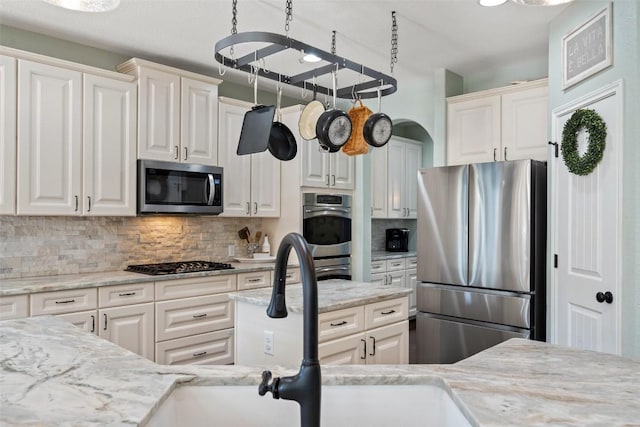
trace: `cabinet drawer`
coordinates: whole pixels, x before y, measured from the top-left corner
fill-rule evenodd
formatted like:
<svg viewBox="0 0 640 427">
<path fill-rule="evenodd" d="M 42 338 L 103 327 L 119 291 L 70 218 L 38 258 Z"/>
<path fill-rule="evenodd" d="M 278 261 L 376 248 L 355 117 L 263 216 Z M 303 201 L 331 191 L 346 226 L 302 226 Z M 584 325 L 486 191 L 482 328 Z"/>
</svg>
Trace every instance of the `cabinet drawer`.
<svg viewBox="0 0 640 427">
<path fill-rule="evenodd" d="M 417 257 L 409 257 L 405 259 L 406 261 L 406 269 L 410 269 L 417 268 Z"/>
<path fill-rule="evenodd" d="M 368 304 L 365 307 L 365 324 L 366 329 L 370 329 L 393 323 L 402 321 L 408 319 L 408 297 L 399 298 Z"/>
<path fill-rule="evenodd" d="M 323 342 L 332 339 L 364 331 L 365 319 L 363 306 L 345 309 L 332 311 L 320 314 L 318 318 L 319 326 L 319 342 Z"/>
<path fill-rule="evenodd" d="M 98 288 L 98 299 L 100 308 L 104 308 L 125 305 L 153 302 L 154 298 L 154 286 L 153 282 L 147 282 L 143 283 L 103 287 Z"/>
<path fill-rule="evenodd" d="M 227 294 L 220 294 L 207 296 L 160 302 L 156 303 L 156 341 L 160 341 L 215 331 L 222 329 L 233 327 L 234 323 L 234 305 Z"/>
<path fill-rule="evenodd" d="M 233 274 L 221 275 L 183 279 L 160 281 L 155 282 L 155 297 L 156 301 L 180 298 L 192 297 L 227 292 L 231 292 L 236 290 L 236 281 L 237 275 Z"/>
<path fill-rule="evenodd" d="M 271 271 L 258 271 L 260 272 L 243 273 L 239 273 L 237 281 L 238 286 L 238 290 L 245 290 L 250 289 L 267 287 L 271 286 Z"/>
<path fill-rule="evenodd" d="M 404 258 L 398 258 L 394 259 L 391 259 L 387 260 L 387 270 L 388 272 L 393 271 L 400 271 L 406 269 L 406 259 Z"/>
<path fill-rule="evenodd" d="M 387 261 L 383 260 L 378 260 L 380 261 L 372 261 L 371 264 L 371 274 L 384 273 L 387 271 Z"/>
<path fill-rule="evenodd" d="M 32 316 L 51 314 L 58 314 L 97 309 L 97 288 L 86 288 L 82 289 L 48 292 L 32 294 L 30 298 L 30 311 Z"/>
<path fill-rule="evenodd" d="M 232 364 L 234 360 L 234 328 L 225 330 L 170 340 L 156 344 L 156 363 L 170 365 L 201 364 L 213 365 Z"/>
<path fill-rule="evenodd" d="M 0 320 L 14 319 L 19 318 L 28 317 L 28 310 L 29 306 L 28 301 L 28 295 L 16 295 L 14 296 L 4 296 L 0 297 Z"/>
</svg>

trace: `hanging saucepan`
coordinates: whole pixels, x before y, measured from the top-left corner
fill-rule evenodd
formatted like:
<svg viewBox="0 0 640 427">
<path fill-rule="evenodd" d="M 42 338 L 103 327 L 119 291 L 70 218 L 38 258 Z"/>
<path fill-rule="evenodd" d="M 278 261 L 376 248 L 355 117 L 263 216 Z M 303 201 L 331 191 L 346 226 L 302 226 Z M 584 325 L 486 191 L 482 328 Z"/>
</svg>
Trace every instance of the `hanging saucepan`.
<svg viewBox="0 0 640 427">
<path fill-rule="evenodd" d="M 363 137 L 368 144 L 374 147 L 383 147 L 389 140 L 391 138 L 393 126 L 392 122 L 389 116 L 381 112 L 381 94 L 379 89 L 378 91 L 378 112 L 369 116 L 365 122 L 363 129 Z"/>
<path fill-rule="evenodd" d="M 331 152 L 338 151 L 349 139 L 352 129 L 352 124 L 348 115 L 343 111 L 336 109 L 336 73 L 332 71 L 333 95 L 333 108 L 325 111 L 319 118 L 316 125 L 316 132 L 319 143 L 325 149 Z"/>
<path fill-rule="evenodd" d="M 276 107 L 277 121 L 272 124 L 269 139 L 268 148 L 272 155 L 278 159 L 284 161 L 292 160 L 297 155 L 297 145 L 295 137 L 289 128 L 281 122 L 281 114 L 280 110 L 282 89 L 278 86 L 277 91 L 277 100 Z"/>
<path fill-rule="evenodd" d="M 313 94 L 314 92 L 313 100 L 306 105 L 301 113 L 298 125 L 299 125 L 299 132 L 303 139 L 308 140 L 316 139 L 316 124 L 319 118 L 325 110 L 324 104 L 316 99 L 317 91 L 317 86 L 314 82 Z"/>
</svg>

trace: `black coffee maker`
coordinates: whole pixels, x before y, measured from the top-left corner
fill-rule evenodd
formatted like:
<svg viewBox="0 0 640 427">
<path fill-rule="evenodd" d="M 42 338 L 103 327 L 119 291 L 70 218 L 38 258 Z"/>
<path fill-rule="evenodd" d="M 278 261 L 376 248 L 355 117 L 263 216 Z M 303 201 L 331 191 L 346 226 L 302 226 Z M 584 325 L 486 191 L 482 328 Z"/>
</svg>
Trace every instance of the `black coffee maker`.
<svg viewBox="0 0 640 427">
<path fill-rule="evenodd" d="M 403 228 L 391 228 L 386 230 L 386 251 L 393 252 L 408 252 L 408 247 L 409 229 Z"/>
</svg>

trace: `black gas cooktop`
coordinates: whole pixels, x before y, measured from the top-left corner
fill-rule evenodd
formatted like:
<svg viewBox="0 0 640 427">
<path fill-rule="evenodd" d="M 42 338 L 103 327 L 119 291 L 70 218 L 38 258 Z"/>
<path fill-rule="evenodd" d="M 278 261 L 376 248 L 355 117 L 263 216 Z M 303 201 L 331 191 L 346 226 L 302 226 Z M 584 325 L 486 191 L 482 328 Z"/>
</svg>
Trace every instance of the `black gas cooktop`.
<svg viewBox="0 0 640 427">
<path fill-rule="evenodd" d="M 221 270 L 234 269 L 234 267 L 227 263 L 212 262 L 204 261 L 185 261 L 181 262 L 174 262 L 134 265 L 130 265 L 125 269 L 128 271 L 152 275 L 158 275 L 173 274 L 206 271 Z"/>
</svg>

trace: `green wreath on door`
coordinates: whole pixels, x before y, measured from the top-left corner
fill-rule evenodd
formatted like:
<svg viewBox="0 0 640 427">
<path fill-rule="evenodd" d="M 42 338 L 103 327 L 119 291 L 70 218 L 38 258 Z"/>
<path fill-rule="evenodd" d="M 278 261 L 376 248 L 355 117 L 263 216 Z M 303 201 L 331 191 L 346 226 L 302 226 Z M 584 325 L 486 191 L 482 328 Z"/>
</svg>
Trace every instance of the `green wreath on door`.
<svg viewBox="0 0 640 427">
<path fill-rule="evenodd" d="M 563 129 L 561 149 L 564 162 L 570 172 L 574 174 L 584 176 L 590 174 L 602 159 L 606 143 L 607 128 L 606 124 L 598 113 L 591 109 L 577 109 L 565 124 Z M 584 127 L 589 134 L 587 150 L 581 157 L 578 150 L 577 137 L 578 133 Z"/>
</svg>

